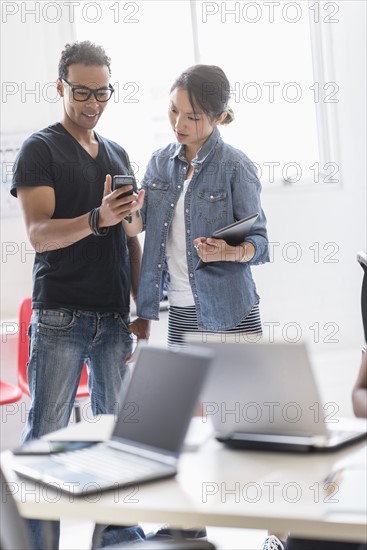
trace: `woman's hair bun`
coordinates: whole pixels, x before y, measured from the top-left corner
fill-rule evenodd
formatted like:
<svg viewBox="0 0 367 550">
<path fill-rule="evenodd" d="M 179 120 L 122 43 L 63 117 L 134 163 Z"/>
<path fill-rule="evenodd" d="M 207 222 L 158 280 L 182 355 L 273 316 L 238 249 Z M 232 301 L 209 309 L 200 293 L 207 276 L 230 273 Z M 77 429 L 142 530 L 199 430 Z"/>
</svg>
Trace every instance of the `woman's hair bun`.
<svg viewBox="0 0 367 550">
<path fill-rule="evenodd" d="M 223 125 L 227 125 L 229 124 L 234 120 L 235 116 L 233 111 L 231 107 L 227 107 L 226 111 L 227 113 L 227 115 L 221 124 Z"/>
</svg>

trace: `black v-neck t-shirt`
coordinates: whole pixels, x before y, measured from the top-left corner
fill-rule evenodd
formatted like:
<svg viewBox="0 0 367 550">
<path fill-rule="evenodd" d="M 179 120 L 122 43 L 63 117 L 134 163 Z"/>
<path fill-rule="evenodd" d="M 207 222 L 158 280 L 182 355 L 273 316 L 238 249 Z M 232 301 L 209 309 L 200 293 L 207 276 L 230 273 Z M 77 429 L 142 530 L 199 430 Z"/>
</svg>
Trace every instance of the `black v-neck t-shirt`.
<svg viewBox="0 0 367 550">
<path fill-rule="evenodd" d="M 66 247 L 47 251 L 47 244 L 42 252 L 36 252 L 33 270 L 33 289 L 32 304 L 34 308 L 64 308 L 89 311 L 125 313 L 129 311 L 130 291 L 130 265 L 126 237 L 121 224 L 110 227 L 109 233 L 102 237 L 91 235 Z M 106 139 L 95 133 L 99 145 L 97 158 L 93 158 L 59 122 L 31 135 L 23 144 L 14 165 L 11 192 L 13 196 L 17 196 L 17 188 L 22 187 L 48 186 L 53 188 L 55 193 L 55 209 L 52 219 L 71 219 L 87 213 L 101 204 L 106 174 L 131 174 L 131 169 L 127 153 L 116 143 Z"/>
</svg>

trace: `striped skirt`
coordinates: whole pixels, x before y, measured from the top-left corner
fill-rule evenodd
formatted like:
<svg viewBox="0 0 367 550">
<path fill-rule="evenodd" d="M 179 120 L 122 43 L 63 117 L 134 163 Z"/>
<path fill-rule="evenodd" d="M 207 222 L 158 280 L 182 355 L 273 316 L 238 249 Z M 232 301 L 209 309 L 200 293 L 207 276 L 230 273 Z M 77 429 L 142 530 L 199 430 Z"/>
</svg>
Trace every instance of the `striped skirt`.
<svg viewBox="0 0 367 550">
<path fill-rule="evenodd" d="M 168 347 L 175 347 L 184 345 L 185 343 L 184 337 L 185 333 L 202 332 L 198 327 L 195 306 L 184 307 L 170 306 L 168 314 Z M 232 329 L 220 331 L 221 334 L 240 333 L 262 334 L 262 325 L 260 316 L 259 301 L 253 307 L 249 314 L 237 326 L 232 328 Z"/>
</svg>

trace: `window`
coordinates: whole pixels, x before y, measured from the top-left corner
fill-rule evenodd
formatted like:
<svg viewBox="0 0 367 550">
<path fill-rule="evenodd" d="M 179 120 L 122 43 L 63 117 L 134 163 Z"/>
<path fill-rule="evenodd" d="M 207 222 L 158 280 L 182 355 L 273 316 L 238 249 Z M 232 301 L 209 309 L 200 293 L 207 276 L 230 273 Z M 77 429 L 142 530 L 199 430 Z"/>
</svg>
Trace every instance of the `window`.
<svg viewBox="0 0 367 550">
<path fill-rule="evenodd" d="M 334 2 L 272 2 L 268 1 L 252 2 L 212 2 L 200 1 L 193 4 L 196 13 L 199 62 L 217 64 L 225 70 L 232 86 L 232 107 L 237 119 L 222 131 L 223 137 L 244 151 L 257 166 L 262 181 L 267 187 L 292 184 L 327 183 L 337 183 L 338 166 L 330 155 L 332 149 L 328 145 L 331 134 L 330 122 L 334 113 L 325 109 L 337 103 L 338 86 L 334 81 L 324 82 L 325 67 L 322 63 L 328 44 L 322 44 L 328 37 L 328 26 L 337 20 L 338 5 Z"/>
<path fill-rule="evenodd" d="M 184 68 L 198 62 L 216 64 L 224 69 L 232 85 L 232 106 L 236 119 L 231 125 L 220 127 L 223 139 L 244 151 L 255 164 L 265 189 L 303 186 L 312 183 L 334 184 L 339 181 L 338 170 L 330 140 L 333 130 L 330 123 L 334 115 L 333 109 L 338 100 L 338 87 L 330 75 L 325 79 L 324 55 L 329 51 L 326 38 L 330 26 L 338 17 L 337 2 L 231 1 L 199 1 L 179 0 L 174 2 L 158 1 L 88 3 L 75 22 L 77 40 L 90 39 L 102 44 L 112 59 L 112 83 L 117 91 L 102 118 L 98 129 L 103 135 L 117 141 L 127 149 L 139 180 L 142 176 L 151 152 L 173 140 L 167 117 L 168 96 L 171 84 Z"/>
<path fill-rule="evenodd" d="M 193 63 L 194 56 L 190 4 L 187 0 L 170 2 L 164 1 L 120 2 L 100 2 L 94 10 L 91 2 L 90 10 L 75 19 L 76 40 L 91 40 L 102 45 L 111 58 L 112 84 L 116 90 L 98 126 L 98 131 L 103 135 L 120 143 L 127 151 L 139 181 L 144 174 L 145 168 L 152 152 L 158 148 L 172 141 L 173 137 L 167 118 L 169 89 L 180 70 Z"/>
</svg>

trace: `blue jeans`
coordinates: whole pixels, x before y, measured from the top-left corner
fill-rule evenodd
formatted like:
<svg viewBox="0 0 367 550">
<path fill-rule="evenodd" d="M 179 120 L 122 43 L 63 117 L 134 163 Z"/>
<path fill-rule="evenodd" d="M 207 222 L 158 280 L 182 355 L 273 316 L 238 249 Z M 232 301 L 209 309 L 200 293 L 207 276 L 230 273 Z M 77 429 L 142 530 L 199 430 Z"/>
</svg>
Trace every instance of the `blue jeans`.
<svg viewBox="0 0 367 550">
<path fill-rule="evenodd" d="M 93 537 L 93 543 L 97 545 L 92 548 L 106 548 L 115 544 L 119 544 L 142 541 L 146 539 L 143 529 L 139 526 L 114 526 L 96 525 Z M 58 521 L 25 520 L 26 521 L 33 550 L 59 550 L 59 545 L 60 525 Z"/>
<path fill-rule="evenodd" d="M 23 433 L 23 441 L 40 437 L 50 432 L 66 427 L 70 418 L 84 362 L 87 364 L 89 376 L 89 388 L 91 396 L 91 407 L 94 415 L 115 413 L 118 409 L 120 394 L 128 381 L 128 366 L 124 363 L 132 350 L 132 336 L 128 329 L 129 316 L 116 313 L 100 313 L 84 311 L 72 311 L 65 309 L 55 310 L 34 310 L 29 328 L 30 344 L 30 357 L 28 367 L 28 380 L 31 397 L 31 405 L 26 426 Z"/>
<path fill-rule="evenodd" d="M 118 404 L 127 385 L 129 377 L 129 369 L 125 362 L 132 350 L 132 336 L 128 329 L 129 316 L 116 313 L 100 313 L 84 311 L 73 311 L 65 309 L 50 310 L 42 309 L 33 312 L 29 329 L 30 345 L 30 356 L 28 366 L 28 380 L 31 397 L 31 406 L 22 438 L 23 442 L 36 438 L 67 426 L 72 410 L 83 366 L 86 362 L 88 369 L 88 381 L 91 398 L 91 406 L 93 414 L 115 414 L 118 410 Z M 29 520 L 28 524 L 36 550 L 45 548 L 45 534 L 54 541 L 50 545 L 53 549 L 58 547 L 60 525 L 57 521 L 47 524 L 38 520 Z M 136 539 L 141 540 L 141 530 L 138 526 L 106 531 L 106 538 L 102 532 L 102 545 L 113 540 L 119 541 Z"/>
</svg>

